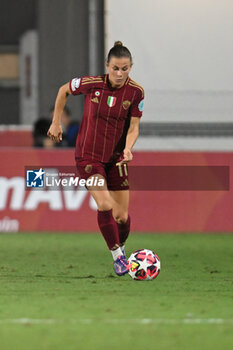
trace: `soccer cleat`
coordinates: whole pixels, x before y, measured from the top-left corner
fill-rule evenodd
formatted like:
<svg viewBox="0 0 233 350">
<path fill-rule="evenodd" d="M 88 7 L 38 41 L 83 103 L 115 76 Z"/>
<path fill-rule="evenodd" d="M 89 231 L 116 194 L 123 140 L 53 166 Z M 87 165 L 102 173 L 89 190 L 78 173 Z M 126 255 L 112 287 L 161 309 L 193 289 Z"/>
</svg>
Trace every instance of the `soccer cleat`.
<svg viewBox="0 0 233 350">
<path fill-rule="evenodd" d="M 126 258 L 125 252 L 125 248 L 121 247 L 122 253 L 122 255 Z"/>
<path fill-rule="evenodd" d="M 120 276 L 124 275 L 124 274 L 128 273 L 128 266 L 126 258 L 124 255 L 120 255 L 122 256 L 118 256 L 118 257 L 114 262 L 114 269 L 117 275 Z"/>
</svg>

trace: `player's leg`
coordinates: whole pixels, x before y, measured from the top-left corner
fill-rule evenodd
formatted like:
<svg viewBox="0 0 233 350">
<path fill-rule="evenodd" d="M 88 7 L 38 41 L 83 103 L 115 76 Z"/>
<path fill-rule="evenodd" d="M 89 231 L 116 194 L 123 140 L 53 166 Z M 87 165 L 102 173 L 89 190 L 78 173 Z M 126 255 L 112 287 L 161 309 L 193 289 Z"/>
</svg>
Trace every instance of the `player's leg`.
<svg viewBox="0 0 233 350">
<path fill-rule="evenodd" d="M 130 217 L 128 213 L 129 201 L 129 190 L 123 190 L 121 191 L 110 191 L 111 196 L 113 199 L 113 216 L 115 220 L 117 223 L 118 228 L 120 245 L 122 249 L 122 252 L 125 253 L 125 243 L 128 237 L 130 230 Z"/>
<path fill-rule="evenodd" d="M 107 188 L 106 180 L 103 176 L 99 174 L 95 174 L 94 177 L 100 179 L 104 181 L 104 186 L 100 188 L 101 187 L 95 186 L 88 186 L 88 191 L 96 201 L 98 210 L 97 211 L 97 218 L 99 227 L 101 231 L 110 250 L 113 250 L 119 248 L 119 238 L 117 226 L 112 214 L 113 200 Z"/>
<path fill-rule="evenodd" d="M 128 214 L 129 198 L 129 190 L 128 173 L 128 169 L 127 164 L 118 165 L 115 163 L 110 166 L 107 170 L 107 175 L 108 187 L 110 191 L 111 195 L 113 199 L 113 215 L 117 223 L 120 241 L 121 248 L 124 254 L 124 244 L 129 234 L 130 230 L 130 218 Z"/>
<path fill-rule="evenodd" d="M 122 252 L 120 246 L 119 236 L 117 224 L 113 217 L 112 213 L 113 203 L 113 199 L 109 192 L 107 188 L 106 181 L 105 181 L 104 185 L 101 189 L 96 186 L 88 186 L 88 190 L 95 200 L 98 208 L 97 215 L 98 224 L 101 232 L 112 254 L 114 262 L 114 267 L 115 271 L 118 275 L 122 275 L 128 272 L 127 267 L 127 262 L 123 256 L 122 257 Z M 103 176 L 99 174 L 95 174 L 95 178 L 105 180 Z"/>
</svg>

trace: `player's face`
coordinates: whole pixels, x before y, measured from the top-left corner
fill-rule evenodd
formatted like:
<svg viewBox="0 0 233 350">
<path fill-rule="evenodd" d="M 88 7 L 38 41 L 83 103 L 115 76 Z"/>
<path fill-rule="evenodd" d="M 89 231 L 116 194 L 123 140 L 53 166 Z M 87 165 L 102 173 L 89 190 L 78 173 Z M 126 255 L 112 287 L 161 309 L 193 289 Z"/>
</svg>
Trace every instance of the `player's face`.
<svg viewBox="0 0 233 350">
<path fill-rule="evenodd" d="M 114 57 L 111 58 L 111 59 L 106 65 L 109 75 L 109 79 L 112 86 L 116 88 L 119 88 L 123 86 L 127 79 L 132 66 L 132 63 L 129 58 L 125 57 L 120 58 Z"/>
</svg>

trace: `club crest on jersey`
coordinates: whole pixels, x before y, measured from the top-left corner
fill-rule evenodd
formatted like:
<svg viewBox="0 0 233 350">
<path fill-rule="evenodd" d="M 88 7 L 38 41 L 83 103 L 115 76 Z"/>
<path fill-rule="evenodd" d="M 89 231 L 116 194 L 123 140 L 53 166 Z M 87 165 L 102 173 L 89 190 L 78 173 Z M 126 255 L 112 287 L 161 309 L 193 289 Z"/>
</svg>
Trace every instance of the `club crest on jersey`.
<svg viewBox="0 0 233 350">
<path fill-rule="evenodd" d="M 111 107 L 115 106 L 116 102 L 116 97 L 110 96 L 108 96 L 108 98 L 107 103 L 109 107 Z"/>
<path fill-rule="evenodd" d="M 99 97 L 100 95 L 100 91 L 95 91 L 95 96 Z"/>
<path fill-rule="evenodd" d="M 125 100 L 125 102 L 124 100 L 122 104 L 124 109 L 127 110 L 129 107 L 131 103 L 129 100 Z"/>
<path fill-rule="evenodd" d="M 90 164 L 86 165 L 85 170 L 86 173 L 90 173 L 92 170 L 92 166 L 93 165 Z"/>
</svg>

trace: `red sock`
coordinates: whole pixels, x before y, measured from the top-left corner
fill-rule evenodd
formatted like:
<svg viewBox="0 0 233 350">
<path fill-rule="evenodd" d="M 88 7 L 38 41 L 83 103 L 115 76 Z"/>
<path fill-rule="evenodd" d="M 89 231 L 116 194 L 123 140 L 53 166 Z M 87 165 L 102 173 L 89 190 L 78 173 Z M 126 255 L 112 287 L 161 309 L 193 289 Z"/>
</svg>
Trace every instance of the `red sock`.
<svg viewBox="0 0 233 350">
<path fill-rule="evenodd" d="M 126 222 L 121 224 L 117 224 L 118 228 L 120 242 L 121 246 L 127 239 L 130 231 L 130 225 L 131 219 L 130 221 L 130 216 L 128 216 L 128 218 Z"/>
<path fill-rule="evenodd" d="M 120 245 L 118 230 L 117 225 L 112 215 L 112 208 L 111 210 L 105 211 L 97 211 L 97 218 L 99 227 L 102 234 L 110 250 L 116 245 Z"/>
</svg>

